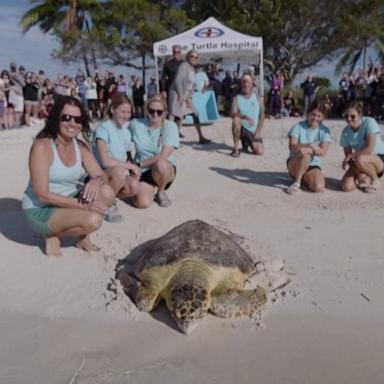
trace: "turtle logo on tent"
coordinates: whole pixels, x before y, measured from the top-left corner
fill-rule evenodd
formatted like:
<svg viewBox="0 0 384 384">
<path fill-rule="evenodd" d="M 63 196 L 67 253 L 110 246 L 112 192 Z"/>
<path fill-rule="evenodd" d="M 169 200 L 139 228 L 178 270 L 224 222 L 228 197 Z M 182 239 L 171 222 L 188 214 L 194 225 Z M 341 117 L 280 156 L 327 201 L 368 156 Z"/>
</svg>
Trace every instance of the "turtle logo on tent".
<svg viewBox="0 0 384 384">
<path fill-rule="evenodd" d="M 198 30 L 194 33 L 195 35 L 196 36 L 202 38 L 215 38 L 223 35 L 224 33 L 224 31 L 218 28 L 212 27 L 206 27 Z"/>
<path fill-rule="evenodd" d="M 165 45 L 160 45 L 158 49 L 160 54 L 165 54 L 167 51 L 167 46 Z"/>
</svg>

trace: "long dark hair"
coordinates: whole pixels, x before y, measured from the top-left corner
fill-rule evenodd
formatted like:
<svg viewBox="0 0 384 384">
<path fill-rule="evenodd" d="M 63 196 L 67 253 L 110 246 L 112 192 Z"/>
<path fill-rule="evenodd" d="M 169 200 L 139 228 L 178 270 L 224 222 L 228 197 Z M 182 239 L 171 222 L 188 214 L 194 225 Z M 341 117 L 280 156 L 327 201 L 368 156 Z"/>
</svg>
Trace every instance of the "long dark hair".
<svg viewBox="0 0 384 384">
<path fill-rule="evenodd" d="M 50 138 L 55 139 L 57 136 L 59 131 L 61 115 L 65 105 L 70 105 L 75 106 L 79 108 L 81 112 L 82 120 L 81 127 L 82 125 L 81 131 L 84 139 L 89 145 L 91 138 L 91 134 L 92 132 L 89 124 L 90 122 L 89 116 L 83 105 L 77 98 L 70 96 L 56 95 L 54 103 L 47 118 L 45 126 L 38 134 L 35 138 Z"/>
</svg>

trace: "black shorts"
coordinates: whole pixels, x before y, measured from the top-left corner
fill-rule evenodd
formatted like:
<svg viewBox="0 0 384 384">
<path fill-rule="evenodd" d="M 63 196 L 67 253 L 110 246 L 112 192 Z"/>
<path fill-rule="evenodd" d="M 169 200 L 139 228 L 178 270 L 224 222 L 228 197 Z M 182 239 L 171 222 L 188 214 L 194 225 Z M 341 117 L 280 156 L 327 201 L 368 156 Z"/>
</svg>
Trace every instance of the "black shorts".
<svg viewBox="0 0 384 384">
<path fill-rule="evenodd" d="M 157 187 L 157 185 L 153 179 L 152 176 L 152 169 L 149 169 L 141 174 L 140 181 L 141 182 L 145 182 L 156 187 Z M 165 188 L 165 190 L 169 189 L 169 188 L 172 184 L 176 176 L 176 167 L 172 165 L 172 166 L 174 170 L 174 179 L 167 184 Z"/>
<path fill-rule="evenodd" d="M 248 130 L 243 127 L 241 127 L 241 131 L 240 138 L 242 142 L 242 145 L 247 146 L 245 147 L 251 146 L 252 143 L 258 143 L 263 144 L 263 139 L 261 138 L 255 138 L 254 134 Z"/>
<path fill-rule="evenodd" d="M 316 165 L 313 165 L 308 167 L 304 174 L 305 174 L 310 171 L 314 169 L 319 169 L 321 172 L 321 167 Z M 290 176 L 294 179 L 295 177 L 288 171 Z M 292 159 L 290 158 L 288 159 L 287 160 L 287 169 L 288 167 L 288 162 Z"/>
<path fill-rule="evenodd" d="M 195 125 L 200 124 L 200 121 L 198 115 L 195 113 L 192 113 L 185 115 L 183 118 L 190 115 L 191 116 L 192 116 L 193 121 Z M 179 121 L 183 119 L 179 117 L 175 117 L 175 121 Z"/>
</svg>

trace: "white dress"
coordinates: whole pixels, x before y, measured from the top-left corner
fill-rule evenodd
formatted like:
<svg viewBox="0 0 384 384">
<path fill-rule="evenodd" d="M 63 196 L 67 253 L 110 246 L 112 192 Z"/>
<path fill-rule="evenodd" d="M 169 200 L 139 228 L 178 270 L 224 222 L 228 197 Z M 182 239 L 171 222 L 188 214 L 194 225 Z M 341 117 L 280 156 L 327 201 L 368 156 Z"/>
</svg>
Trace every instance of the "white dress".
<svg viewBox="0 0 384 384">
<path fill-rule="evenodd" d="M 182 100 L 189 100 L 192 106 L 192 98 L 194 93 L 196 81 L 196 76 L 195 69 L 192 65 L 187 62 L 183 62 L 183 63 L 179 65 L 175 79 L 170 89 L 169 102 L 168 108 L 170 115 L 175 116 L 181 118 L 186 115 L 193 113 L 197 113 L 193 107 L 188 107 L 186 101 L 182 101 L 182 105 L 179 101 L 177 95 L 180 95 Z"/>
</svg>

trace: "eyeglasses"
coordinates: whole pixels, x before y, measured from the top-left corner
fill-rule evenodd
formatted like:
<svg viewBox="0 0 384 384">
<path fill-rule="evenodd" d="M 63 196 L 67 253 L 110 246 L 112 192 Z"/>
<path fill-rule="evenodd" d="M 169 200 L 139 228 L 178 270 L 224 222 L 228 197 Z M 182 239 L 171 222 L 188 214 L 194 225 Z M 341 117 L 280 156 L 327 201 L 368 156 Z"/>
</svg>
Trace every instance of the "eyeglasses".
<svg viewBox="0 0 384 384">
<path fill-rule="evenodd" d="M 346 119 L 351 118 L 352 120 L 356 119 L 357 116 L 354 114 L 345 114 L 344 117 Z"/>
<path fill-rule="evenodd" d="M 179 54 L 182 52 L 179 50 L 175 51 L 173 51 L 173 54 Z"/>
<path fill-rule="evenodd" d="M 161 116 L 164 112 L 164 110 L 160 110 L 149 108 L 148 109 L 148 113 L 151 115 L 157 114 L 157 116 Z"/>
<path fill-rule="evenodd" d="M 67 114 L 62 114 L 60 118 L 60 121 L 65 122 L 70 122 L 72 120 L 77 124 L 82 124 L 83 122 L 83 117 L 81 116 L 74 116 Z"/>
</svg>

